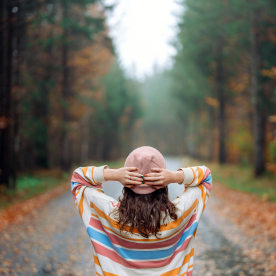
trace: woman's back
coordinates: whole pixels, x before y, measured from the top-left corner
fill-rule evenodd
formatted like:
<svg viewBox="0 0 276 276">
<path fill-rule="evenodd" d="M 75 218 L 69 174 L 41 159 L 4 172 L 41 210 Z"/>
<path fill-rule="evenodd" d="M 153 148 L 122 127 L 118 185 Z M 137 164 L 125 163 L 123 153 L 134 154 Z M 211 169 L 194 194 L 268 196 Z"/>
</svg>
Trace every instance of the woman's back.
<svg viewBox="0 0 276 276">
<path fill-rule="evenodd" d="M 177 209 L 177 219 L 175 220 L 167 216 L 165 223 L 161 223 L 157 237 L 151 234 L 147 239 L 140 234 L 136 226 L 132 229 L 126 225 L 122 231 L 116 215 L 120 203 L 116 200 L 104 194 L 101 185 L 105 180 L 103 174 L 104 166 L 100 167 L 88 166 L 90 167 L 81 167 L 75 170 L 72 177 L 71 188 L 74 200 L 92 243 L 94 262 L 97 275 L 192 275 L 194 250 L 193 242 L 200 218 L 207 202 L 212 185 L 212 179 L 210 170 L 205 165 L 201 166 L 182 168 L 185 176 L 184 180 L 182 184 L 187 187 L 183 194 L 174 200 L 173 202 Z"/>
</svg>

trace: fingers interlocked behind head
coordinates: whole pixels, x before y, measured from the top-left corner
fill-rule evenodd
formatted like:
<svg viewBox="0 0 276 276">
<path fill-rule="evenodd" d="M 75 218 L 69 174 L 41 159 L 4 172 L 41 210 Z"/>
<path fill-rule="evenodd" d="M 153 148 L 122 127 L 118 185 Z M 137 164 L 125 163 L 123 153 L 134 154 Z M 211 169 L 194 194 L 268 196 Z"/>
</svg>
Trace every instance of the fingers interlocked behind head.
<svg viewBox="0 0 276 276">
<path fill-rule="evenodd" d="M 124 167 L 137 167 L 138 169 L 137 171 L 142 175 L 149 174 L 147 173 L 152 173 L 152 169 L 154 168 L 156 173 L 160 172 L 160 169 L 165 168 L 166 168 L 166 164 L 165 159 L 161 153 L 156 149 L 152 147 L 146 146 L 142 147 L 140 147 L 134 150 L 130 153 L 126 159 Z M 152 187 L 152 186 L 145 183 L 143 183 L 143 184 L 135 186 L 133 189 L 134 192 L 140 194 L 145 194 L 150 193 L 156 190 L 156 189 Z M 142 180 L 146 181 L 145 176 Z M 136 175 L 136 177 L 140 177 L 138 176 Z"/>
</svg>

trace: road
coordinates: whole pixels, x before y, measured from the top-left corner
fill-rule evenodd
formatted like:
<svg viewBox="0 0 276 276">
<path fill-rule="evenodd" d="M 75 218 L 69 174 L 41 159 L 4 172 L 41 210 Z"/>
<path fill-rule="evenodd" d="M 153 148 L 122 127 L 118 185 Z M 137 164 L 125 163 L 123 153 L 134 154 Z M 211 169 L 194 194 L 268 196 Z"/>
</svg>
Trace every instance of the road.
<svg viewBox="0 0 276 276">
<path fill-rule="evenodd" d="M 95 275 L 92 263 L 92 255 L 91 244 L 81 219 L 74 204 L 70 189 L 70 183 L 68 183 L 68 192 L 52 200 L 33 215 L 27 215 L 19 222 L 13 225 L 9 225 L 0 236 L 0 275 L 60 275 L 64 276 L 85 275 Z M 250 240 L 237 228 L 229 222 L 226 218 L 217 216 L 214 212 L 216 198 L 211 196 L 209 200 L 199 225 L 196 238 L 195 250 L 194 275 L 214 276 L 231 275 L 267 275 L 258 260 L 252 259 L 244 253 L 250 245 Z M 122 187 L 120 183 L 105 183 L 104 188 L 106 193 L 117 198 L 120 194 Z M 174 157 L 167 157 L 167 169 L 177 170 L 184 161 Z M 183 188 L 176 183 L 169 186 L 169 193 L 171 200 L 182 192 Z"/>
</svg>

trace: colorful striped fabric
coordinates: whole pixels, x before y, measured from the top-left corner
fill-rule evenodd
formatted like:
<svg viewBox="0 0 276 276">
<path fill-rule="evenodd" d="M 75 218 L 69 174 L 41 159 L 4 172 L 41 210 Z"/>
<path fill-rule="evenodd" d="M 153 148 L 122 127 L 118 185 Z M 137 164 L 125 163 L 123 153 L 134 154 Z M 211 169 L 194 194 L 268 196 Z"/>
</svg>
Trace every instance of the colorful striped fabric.
<svg viewBox="0 0 276 276">
<path fill-rule="evenodd" d="M 177 208 L 178 219 L 174 220 L 169 219 L 160 229 L 160 239 L 153 236 L 146 238 L 142 237 L 135 228 L 132 233 L 129 231 L 120 231 L 117 223 L 111 212 L 118 207 L 119 202 L 113 198 L 103 193 L 102 184 L 104 181 L 103 170 L 106 165 L 101 167 L 90 166 L 77 168 L 73 173 L 71 181 L 71 189 L 74 200 L 80 215 L 83 221 L 92 244 L 93 254 L 93 259 L 97 276 L 115 276 L 156 275 L 161 276 L 192 275 L 194 256 L 194 248 L 193 243 L 200 218 L 205 207 L 212 187 L 212 176 L 209 168 L 204 165 L 184 168 L 180 168 L 184 171 L 184 180 L 182 184 L 186 187 L 184 192 L 173 201 Z"/>
</svg>

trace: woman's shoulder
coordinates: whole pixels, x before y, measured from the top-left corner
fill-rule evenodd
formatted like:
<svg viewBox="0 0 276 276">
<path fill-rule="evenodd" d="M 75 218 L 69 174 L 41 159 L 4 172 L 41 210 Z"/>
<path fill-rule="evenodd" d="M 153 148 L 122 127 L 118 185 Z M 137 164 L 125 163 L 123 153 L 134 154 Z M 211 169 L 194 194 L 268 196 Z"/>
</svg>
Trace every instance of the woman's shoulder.
<svg viewBox="0 0 276 276">
<path fill-rule="evenodd" d="M 104 193 L 105 192 L 101 189 L 97 189 L 89 188 L 86 190 L 87 195 L 90 200 L 90 207 L 99 209 L 103 211 L 110 211 L 119 206 L 119 201 L 110 196 Z"/>
<path fill-rule="evenodd" d="M 190 187 L 185 189 L 181 195 L 176 197 L 172 202 L 177 206 L 181 208 L 190 206 L 194 204 L 194 202 L 198 200 L 198 196 L 199 196 L 201 191 L 198 187 L 194 186 L 196 187 Z"/>
</svg>

